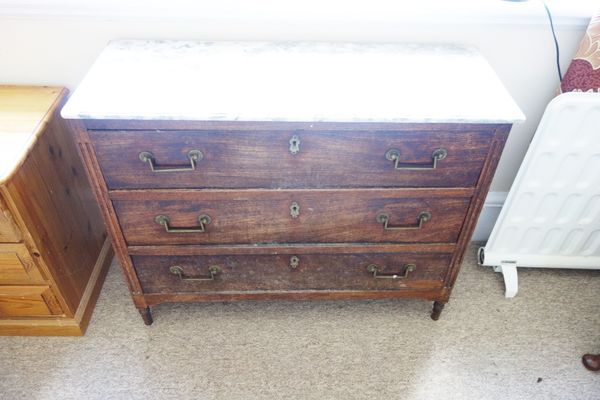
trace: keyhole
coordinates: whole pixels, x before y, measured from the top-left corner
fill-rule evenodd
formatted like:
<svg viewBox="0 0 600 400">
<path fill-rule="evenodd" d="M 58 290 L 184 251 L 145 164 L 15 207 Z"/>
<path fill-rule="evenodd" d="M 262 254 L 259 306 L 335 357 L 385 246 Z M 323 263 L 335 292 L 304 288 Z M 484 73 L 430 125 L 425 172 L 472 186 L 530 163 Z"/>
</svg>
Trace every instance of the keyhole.
<svg viewBox="0 0 600 400">
<path fill-rule="evenodd" d="M 290 259 L 290 268 L 295 269 L 299 266 L 299 257 L 295 256 L 292 256 Z"/>
<path fill-rule="evenodd" d="M 290 206 L 290 214 L 292 218 L 296 218 L 299 216 L 300 208 L 298 203 L 296 202 L 292 202 L 292 203 Z"/>
<path fill-rule="evenodd" d="M 299 146 L 300 144 L 300 140 L 298 136 L 297 135 L 293 135 L 290 140 L 289 142 L 290 144 L 289 150 L 292 155 L 293 155 L 297 154 L 300 150 Z"/>
</svg>

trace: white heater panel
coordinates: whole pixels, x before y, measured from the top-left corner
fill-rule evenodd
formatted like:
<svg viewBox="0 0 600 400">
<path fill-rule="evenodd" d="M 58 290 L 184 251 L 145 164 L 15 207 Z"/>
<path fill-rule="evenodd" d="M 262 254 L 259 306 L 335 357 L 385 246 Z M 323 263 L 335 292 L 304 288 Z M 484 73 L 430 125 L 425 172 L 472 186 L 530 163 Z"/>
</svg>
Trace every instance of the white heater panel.
<svg viewBox="0 0 600 400">
<path fill-rule="evenodd" d="M 484 265 L 502 267 L 600 268 L 600 93 L 565 93 L 555 98 L 547 107 L 487 244 L 480 252 L 480 262 Z"/>
</svg>

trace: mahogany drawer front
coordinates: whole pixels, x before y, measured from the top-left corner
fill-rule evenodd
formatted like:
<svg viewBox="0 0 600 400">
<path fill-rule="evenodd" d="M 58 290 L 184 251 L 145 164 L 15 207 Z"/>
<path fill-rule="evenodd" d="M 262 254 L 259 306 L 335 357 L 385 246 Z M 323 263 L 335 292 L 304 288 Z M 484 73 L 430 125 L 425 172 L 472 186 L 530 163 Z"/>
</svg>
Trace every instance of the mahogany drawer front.
<svg viewBox="0 0 600 400">
<path fill-rule="evenodd" d="M 0 286 L 0 318 L 5 317 L 34 316 L 46 316 L 63 314 L 56 299 L 50 290 L 48 286 Z"/>
<path fill-rule="evenodd" d="M 43 278 L 24 244 L 0 244 L 0 285 L 9 285 L 44 283 Z"/>
<path fill-rule="evenodd" d="M 232 291 L 325 290 L 399 290 L 408 288 L 415 289 L 433 289 L 442 287 L 444 278 L 451 259 L 451 254 L 401 253 L 322 254 L 315 253 L 294 255 L 214 255 L 192 256 L 132 256 L 133 263 L 142 286 L 144 293 L 224 292 Z M 389 277 L 396 275 L 394 279 Z"/>
<path fill-rule="evenodd" d="M 364 132 L 342 131 L 291 131 L 89 131 L 104 178 L 111 189 L 160 188 L 317 188 L 350 187 L 473 187 L 478 179 L 490 146 L 492 131 L 385 131 Z M 197 151 L 195 164 L 194 171 L 189 156 L 192 151 Z M 152 168 L 159 170 L 167 168 L 188 169 L 169 172 L 155 172 Z M 445 157 L 437 161 L 433 169 L 433 154 L 437 151 L 437 157 L 444 153 Z M 398 156 L 398 166 L 393 155 L 396 149 Z"/>
<path fill-rule="evenodd" d="M 456 243 L 470 201 L 470 197 L 445 197 L 443 193 L 428 191 L 393 189 L 364 189 L 360 190 L 309 190 L 189 191 L 113 192 L 113 202 L 127 245 L 224 244 L 291 243 L 417 243 Z M 387 217 L 387 230 L 384 223 L 383 216 Z"/>
</svg>

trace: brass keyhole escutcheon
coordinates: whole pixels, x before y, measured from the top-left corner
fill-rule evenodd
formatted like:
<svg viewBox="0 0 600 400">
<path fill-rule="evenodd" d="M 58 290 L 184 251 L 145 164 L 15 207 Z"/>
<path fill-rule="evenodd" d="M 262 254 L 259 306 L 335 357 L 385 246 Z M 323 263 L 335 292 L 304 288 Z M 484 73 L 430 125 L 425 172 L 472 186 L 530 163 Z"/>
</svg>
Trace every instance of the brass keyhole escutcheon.
<svg viewBox="0 0 600 400">
<path fill-rule="evenodd" d="M 298 256 L 294 256 L 290 257 L 290 263 L 289 265 L 291 269 L 295 269 L 299 266 L 299 262 L 300 260 Z"/>
<path fill-rule="evenodd" d="M 293 155 L 297 154 L 300 150 L 300 140 L 298 136 L 297 135 L 293 135 L 290 139 L 289 141 L 290 145 L 289 150 L 292 155 Z"/>
<path fill-rule="evenodd" d="M 300 212 L 300 207 L 298 203 L 296 202 L 292 202 L 290 206 L 290 214 L 292 218 L 296 218 L 299 216 Z"/>
</svg>

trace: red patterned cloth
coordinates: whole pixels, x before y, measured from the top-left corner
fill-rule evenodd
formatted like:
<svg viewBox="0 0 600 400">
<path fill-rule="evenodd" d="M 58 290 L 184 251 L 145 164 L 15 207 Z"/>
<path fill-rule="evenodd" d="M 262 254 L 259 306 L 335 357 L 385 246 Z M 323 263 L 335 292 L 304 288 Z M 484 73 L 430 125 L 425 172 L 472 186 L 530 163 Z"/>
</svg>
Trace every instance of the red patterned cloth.
<svg viewBox="0 0 600 400">
<path fill-rule="evenodd" d="M 592 18 L 582 41 L 577 52 L 563 78 L 560 87 L 560 92 L 600 92 L 600 10 Z"/>
</svg>

